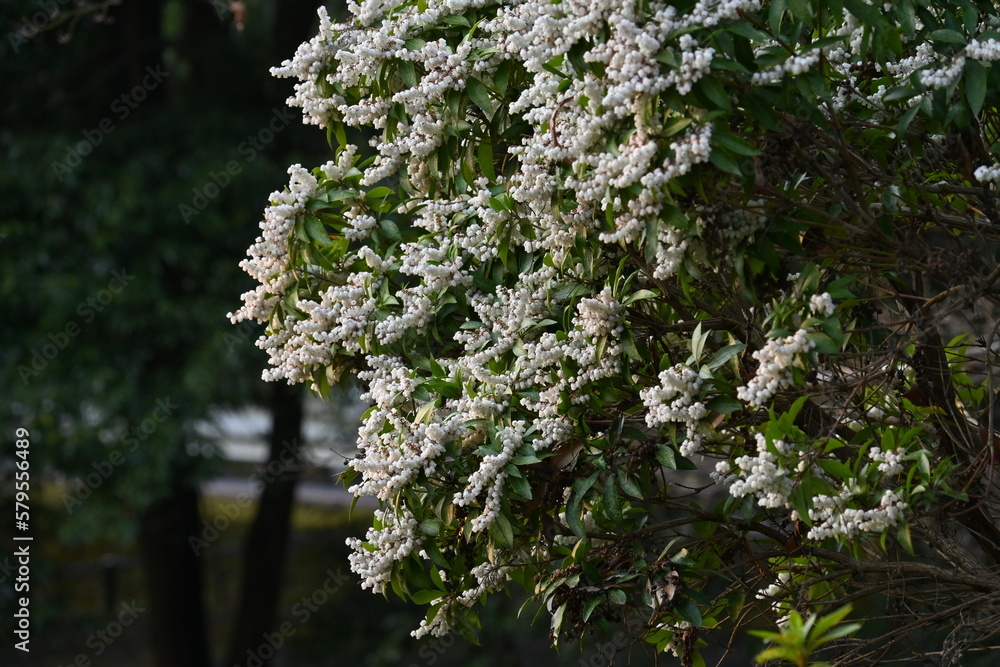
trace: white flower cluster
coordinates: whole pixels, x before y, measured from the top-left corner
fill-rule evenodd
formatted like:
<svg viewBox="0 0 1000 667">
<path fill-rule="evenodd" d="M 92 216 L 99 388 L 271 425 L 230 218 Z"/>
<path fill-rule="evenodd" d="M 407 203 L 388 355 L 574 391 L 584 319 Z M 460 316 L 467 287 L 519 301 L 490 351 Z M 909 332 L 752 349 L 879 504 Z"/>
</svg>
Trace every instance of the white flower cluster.
<svg viewBox="0 0 1000 667">
<path fill-rule="evenodd" d="M 560 340 L 554 333 L 543 333 L 536 342 L 524 343 L 524 354 L 518 357 L 512 370 L 513 386 L 522 391 L 532 387 L 538 389 L 538 399 L 523 395 L 521 400 L 524 407 L 537 414 L 542 422 L 535 425 L 551 435 L 532 444 L 537 450 L 557 442 L 552 436 L 566 436 L 570 430 L 562 406 L 564 396 L 569 396 L 571 404 L 580 404 L 589 398 L 581 390 L 588 384 L 619 374 L 621 367 L 621 345 L 619 336 L 623 328 L 620 317 L 621 305 L 611 297 L 610 290 L 605 290 L 593 299 L 581 299 L 577 307 L 577 314 L 573 320 L 574 328 L 565 340 Z M 572 360 L 578 368 L 574 374 L 566 373 L 563 366 L 567 360 Z M 607 340 L 599 356 L 598 340 Z"/>
<path fill-rule="evenodd" d="M 757 72 L 751 78 L 752 83 L 758 85 L 775 83 L 787 75 L 797 76 L 808 71 L 820 61 L 823 49 L 814 49 L 806 53 L 792 55 L 785 60 L 768 69 Z"/>
<path fill-rule="evenodd" d="M 884 451 L 878 447 L 871 447 L 867 453 L 869 458 L 874 462 L 879 463 L 878 470 L 886 475 L 895 475 L 900 473 L 904 470 L 903 461 L 906 453 L 904 449 L 898 448 Z"/>
<path fill-rule="evenodd" d="M 409 403 L 416 386 L 413 371 L 406 367 L 401 359 L 392 357 L 369 357 L 370 370 L 359 373 L 359 379 L 369 382 L 369 389 L 361 398 L 374 404 L 359 432 L 358 445 L 360 455 L 353 463 L 354 468 L 362 473 L 362 481 L 349 489 L 357 495 L 376 495 L 380 500 L 389 501 L 422 472 L 429 475 L 435 470 L 435 458 L 445 450 L 445 443 L 458 437 L 465 429 L 454 419 L 430 424 L 414 423 L 396 408 L 401 404 Z"/>
<path fill-rule="evenodd" d="M 810 299 L 810 309 L 813 314 L 819 317 L 828 317 L 834 314 L 836 306 L 829 293 L 813 294 Z"/>
<path fill-rule="evenodd" d="M 817 495 L 813 500 L 813 507 L 809 512 L 810 518 L 814 523 L 808 534 L 808 538 L 819 540 L 830 538 L 852 538 L 863 532 L 882 532 L 898 523 L 905 515 L 907 504 L 897 496 L 894 490 L 885 491 L 877 507 L 866 510 L 847 507 L 848 502 L 856 493 L 851 489 L 844 489 L 836 496 Z"/>
<path fill-rule="evenodd" d="M 507 464 L 526 446 L 538 452 L 569 440 L 576 426 L 566 413 L 588 400 L 587 385 L 622 374 L 625 313 L 602 252 L 617 253 L 646 234 L 652 279 L 666 281 L 687 262 L 703 262 L 700 234 L 709 228 L 731 244 L 745 242 L 765 226 L 768 201 L 754 200 L 742 209 L 706 208 L 695 232 L 662 224 L 673 181 L 710 161 L 714 123 L 696 110 L 684 118 L 663 95 L 685 95 L 705 85 L 716 55 L 705 30 L 760 9 L 760 0 L 698 0 L 686 15 L 664 2 L 588 0 L 421 0 L 365 0 L 349 3 L 351 22 L 334 25 L 320 8 L 320 31 L 273 74 L 298 79 L 289 104 L 302 108 L 305 123 L 373 128 L 374 162 L 357 174 L 357 147 L 347 145 L 318 179 L 295 164 L 287 192 L 274 193 L 244 269 L 260 283 L 231 318 L 271 323 L 259 345 L 270 353 L 272 368 L 264 377 L 299 382 L 343 357 L 355 357 L 372 408 L 359 432 L 356 495 L 375 495 L 387 506 L 408 486 L 433 477 L 450 446 L 460 450 L 468 480 L 449 497 L 470 509 L 472 531 L 482 532 L 494 521 L 504 496 Z M 391 221 L 361 195 L 347 198 L 340 232 L 351 248 L 330 268 L 291 266 L 289 242 L 316 191 L 368 187 L 396 175 L 410 199 L 399 211 L 412 227 L 383 256 L 365 245 Z M 858 64 L 864 33 L 848 11 L 838 31 L 843 42 L 795 54 L 753 75 L 752 85 L 768 85 L 812 70 L 825 60 L 836 71 L 838 109 L 855 100 L 879 110 L 887 87 L 861 86 Z M 702 381 L 693 369 L 676 366 L 659 374 L 659 384 L 640 391 L 650 428 L 684 423 L 683 456 L 700 451 L 705 405 L 697 399 Z M 757 436 L 757 454 L 718 464 L 715 477 L 728 483 L 733 497 L 754 494 L 765 507 L 787 506 L 795 471 L 785 467 L 792 445 Z M 394 563 L 410 554 L 419 542 L 415 518 L 404 510 L 384 510 L 366 538 L 373 551 L 353 539 L 352 567 L 372 589 L 383 586 Z M 751 406 L 765 406 L 779 390 L 792 386 L 794 367 L 804 368 L 814 345 L 803 328 L 752 353 L 760 368 L 737 397 Z M 960 75 L 964 59 L 997 60 L 1000 48 L 991 40 L 975 41 L 944 66 L 930 45 L 907 45 L 906 58 L 886 64 L 880 74 L 901 81 L 917 73 L 926 87 L 947 87 Z M 454 394 L 432 391 L 425 370 L 409 367 L 397 349 L 431 339 L 443 310 L 458 302 L 475 312 L 445 344 L 456 352 L 435 361 L 434 382 L 449 384 Z M 508 115 L 528 124 L 503 159 L 502 175 L 472 159 L 484 138 Z M 500 68 L 513 62 L 531 75 L 512 105 L 490 117 Z M 458 19 L 474 8 L 482 20 L 452 41 L 432 36 L 447 16 Z M 906 506 L 885 496 L 881 507 L 851 519 L 865 530 Z M 484 288 L 480 268 L 500 259 L 517 282 Z M 836 307 L 828 293 L 811 296 L 810 312 L 829 317 Z M 818 504 L 818 522 L 831 527 L 843 514 L 827 499 Z M 442 635 L 448 628 L 444 610 L 419 632 Z M 595 260 L 587 267 L 573 253 L 594 239 Z M 478 571 L 468 601 L 492 581 L 486 569 Z M 976 170 L 981 181 L 1000 181 L 1000 166 Z M 468 158 L 437 159 L 454 142 Z M 690 124 L 664 140 L 664 128 L 679 120 Z M 885 470 L 896 470 L 895 454 L 880 454 Z M 453 104 L 458 92 L 475 101 L 466 107 Z M 511 422 L 512 404 L 522 418 Z"/>
<path fill-rule="evenodd" d="M 994 163 L 994 164 L 977 167 L 974 173 L 975 178 L 982 183 L 995 182 L 1000 181 L 1000 165 Z"/>
<path fill-rule="evenodd" d="M 579 327 L 587 336 L 596 337 L 612 335 L 619 336 L 624 329 L 621 319 L 622 308 L 620 303 L 613 298 L 610 288 L 606 288 L 594 298 L 581 298 L 578 308 L 579 315 L 576 320 Z"/>
<path fill-rule="evenodd" d="M 974 60 L 994 62 L 1000 60 L 1000 43 L 995 38 L 991 37 L 986 40 L 976 40 L 969 43 L 964 52 L 966 57 Z"/>
<path fill-rule="evenodd" d="M 649 427 L 655 429 L 664 424 L 680 422 L 686 425 L 686 436 L 678 451 L 684 456 L 689 456 L 697 452 L 701 447 L 703 436 L 699 428 L 699 422 L 707 412 L 705 405 L 701 402 L 695 400 L 703 381 L 696 372 L 682 364 L 678 364 L 659 373 L 660 386 L 641 389 L 640 396 L 647 411 L 646 422 Z"/>
<path fill-rule="evenodd" d="M 303 300 L 298 303 L 298 308 L 308 315 L 309 319 L 297 320 L 290 318 L 286 321 L 286 330 L 275 339 L 267 338 L 261 346 L 270 352 L 274 368 L 264 371 L 263 376 L 265 380 L 287 379 L 294 382 L 302 380 L 309 369 L 328 365 L 333 361 L 333 349 L 355 352 L 360 350 L 359 340 L 368 326 L 376 305 L 374 300 L 366 295 L 373 287 L 377 288 L 378 282 L 370 273 L 358 272 L 348 276 L 346 284 L 329 287 L 322 295 L 320 301 Z"/>
<path fill-rule="evenodd" d="M 801 357 L 815 348 L 815 343 L 807 337 L 808 331 L 800 328 L 796 333 L 788 337 L 772 339 L 761 349 L 754 352 L 752 357 L 760 362 L 756 374 L 746 386 L 738 387 L 737 398 L 753 406 L 764 406 L 780 389 L 793 386 L 792 367 L 805 368 L 805 363 Z"/>
<path fill-rule="evenodd" d="M 410 554 L 420 544 L 415 532 L 417 521 L 405 507 L 397 511 L 392 509 L 376 510 L 376 520 L 382 524 L 382 529 L 369 528 L 365 541 L 373 547 L 371 551 L 365 548 L 365 542 L 357 538 L 348 538 L 347 543 L 354 551 L 349 557 L 352 571 L 360 575 L 362 588 L 372 588 L 374 592 L 379 592 L 390 579 L 393 565 Z"/>
<path fill-rule="evenodd" d="M 665 622 L 660 623 L 657 627 L 660 629 L 670 629 L 674 634 L 669 643 L 664 646 L 663 653 L 668 652 L 680 660 L 687 654 L 689 650 L 685 645 L 683 639 L 685 630 L 692 627 L 688 621 L 681 621 L 677 624 L 669 624 Z"/>
<path fill-rule="evenodd" d="M 933 69 L 926 69 L 921 72 L 919 77 L 922 84 L 928 88 L 935 89 L 946 88 L 956 81 L 960 75 L 965 64 L 965 56 L 957 55 L 952 58 L 951 62 L 942 67 Z"/>
<path fill-rule="evenodd" d="M 790 599 L 792 595 L 792 574 L 786 570 L 778 573 L 777 579 L 772 583 L 763 589 L 759 590 L 755 596 L 758 600 L 771 602 L 771 608 L 774 613 L 779 615 L 775 622 L 778 627 L 785 627 L 789 620 L 789 611 L 794 608 Z"/>
<path fill-rule="evenodd" d="M 488 455 L 483 458 L 479 469 L 469 478 L 467 487 L 464 491 L 455 495 L 454 503 L 460 507 L 472 503 L 488 483 L 490 487 L 481 514 L 472 521 L 472 530 L 476 532 L 486 529 L 494 521 L 500 510 L 503 490 L 503 484 L 507 477 L 507 473 L 504 469 L 524 442 L 525 421 L 516 421 L 509 427 L 503 427 L 499 435 L 503 447 L 498 454 Z"/>
<path fill-rule="evenodd" d="M 558 520 L 561 525 L 566 527 L 567 533 L 554 535 L 552 539 L 554 544 L 569 546 L 573 546 L 579 542 L 580 538 L 569 530 L 565 512 L 558 513 Z M 595 519 L 592 510 L 584 510 L 581 521 L 584 533 L 592 533 L 597 531 L 598 527 Z M 591 544 L 596 545 L 603 544 L 603 540 L 592 539 Z"/>
<path fill-rule="evenodd" d="M 755 233 L 766 226 L 767 218 L 760 210 L 765 201 L 758 199 L 754 199 L 747 202 L 746 207 L 737 209 L 716 207 L 704 207 L 699 210 L 700 215 L 697 221 L 699 228 L 706 228 L 710 227 L 718 231 L 719 235 L 730 242 L 730 247 L 752 238 Z"/>
<path fill-rule="evenodd" d="M 448 619 L 454 611 L 462 607 L 469 607 L 476 603 L 481 596 L 491 589 L 496 589 L 503 585 L 509 578 L 506 567 L 485 562 L 472 568 L 470 572 L 475 578 L 477 584 L 465 590 L 457 597 L 444 602 L 433 620 L 429 624 L 425 619 L 420 622 L 419 627 L 411 632 L 411 636 L 418 639 L 428 635 L 438 637 L 446 636 L 451 630 L 451 625 Z M 445 573 L 441 572 L 443 579 Z"/>
<path fill-rule="evenodd" d="M 734 462 L 739 471 L 728 478 L 730 494 L 737 499 L 752 494 L 758 498 L 758 504 L 762 507 L 775 508 L 789 506 L 789 497 L 794 488 L 793 480 L 789 475 L 790 471 L 785 468 L 779 459 L 779 455 L 785 457 L 792 451 L 792 445 L 781 440 L 775 440 L 768 447 L 768 441 L 763 434 L 756 434 L 757 456 L 740 456 Z M 719 462 L 715 473 L 724 474 L 729 472 L 728 462 Z"/>
<path fill-rule="evenodd" d="M 728 485 L 730 493 L 735 499 L 753 494 L 761 507 L 793 509 L 793 517 L 798 515 L 790 499 L 796 487 L 794 475 L 811 471 L 821 474 L 819 467 L 797 452 L 794 444 L 778 439 L 770 441 L 762 434 L 755 434 L 758 453 L 754 456 L 741 456 L 734 460 L 735 469 L 725 460 L 718 462 L 712 476 L 716 482 Z M 864 532 L 881 532 L 897 523 L 904 517 L 908 505 L 891 489 L 884 493 L 877 507 L 870 509 L 856 509 L 848 506 L 852 498 L 858 495 L 857 485 L 852 479 L 835 497 L 822 494 L 812 497 L 809 518 L 814 523 L 808 534 L 808 538 L 819 540 L 830 538 L 845 539 L 854 537 Z M 901 449 L 885 452 L 873 447 L 869 452 L 870 459 L 880 462 L 879 469 L 889 476 L 903 471 L 901 463 L 904 453 Z M 776 596 L 770 589 L 763 594 L 769 597 Z"/>
<path fill-rule="evenodd" d="M 665 6 L 648 16 L 636 5 L 581 2 L 560 6 L 537 0 L 503 6 L 482 0 L 429 0 L 424 7 L 374 0 L 351 6 L 354 23 L 334 26 L 321 8 L 320 33 L 273 73 L 298 79 L 290 105 L 302 107 L 306 122 L 326 127 L 333 121 L 383 130 L 373 142 L 376 162 L 363 173 L 363 187 L 401 170 L 414 192 L 429 191 L 432 180 L 449 174 L 435 173 L 427 161 L 443 140 L 447 125 L 483 123 L 473 111 L 452 117 L 447 97 L 507 58 L 519 60 L 536 77 L 509 111 L 521 114 L 534 128 L 514 154 L 518 164 L 511 177 L 476 178 L 470 195 L 456 200 L 416 199 L 407 206 L 430 236 L 399 246 L 394 257 L 379 257 L 366 247 L 341 259 L 338 276 L 315 272 L 331 282 L 314 297 L 297 301 L 298 316 L 286 318 L 260 342 L 272 355 L 268 379 L 303 380 L 341 354 L 363 355 L 368 369 L 359 373 L 373 407 L 359 433 L 359 456 L 352 465 L 362 476 L 351 491 L 390 502 L 403 487 L 435 472 L 438 459 L 452 441 L 472 449 L 485 443 L 485 427 L 466 428 L 467 421 L 502 418 L 513 391 L 537 390 L 536 398 L 523 396 L 520 404 L 537 418 L 498 429 L 500 453 L 484 457 L 453 502 L 472 506 L 486 492 L 472 529 L 482 532 L 495 518 L 504 490 L 505 468 L 531 428 L 536 452 L 566 439 L 574 431 L 564 408 L 587 399 L 583 387 L 621 372 L 622 307 L 606 288 L 578 301 L 572 329 L 565 339 L 530 327 L 561 311 L 566 299 L 552 297 L 562 280 L 552 266 L 561 266 L 580 233 L 590 233 L 608 206 L 616 210 L 617 230 L 601 237 L 607 244 L 633 240 L 661 213 L 667 182 L 709 159 L 712 125 L 696 124 L 663 148 L 653 138 L 666 117 L 649 115 L 649 102 L 670 87 L 685 95 L 708 72 L 715 52 L 686 33 L 670 46 L 671 35 L 692 25 L 712 26 L 760 4 L 752 1 L 700 1 L 686 17 Z M 482 326 L 460 330 L 454 339 L 465 347 L 465 357 L 441 362 L 462 394 L 414 417 L 413 397 L 420 380 L 399 358 L 368 353 L 372 345 L 389 345 L 428 330 L 444 293 L 463 289 Z M 276 205 L 265 214 L 264 237 L 251 251 L 252 275 L 262 283 L 241 315 L 265 321 L 296 281 L 289 266 L 288 238 L 309 197 L 316 193 L 316 180 L 297 167 L 288 193 L 275 193 Z M 383 583 L 393 562 L 410 553 L 417 538 L 413 521 L 385 516 L 382 529 L 369 531 L 370 552 L 353 540 L 352 566 L 372 588 Z M 496 258 L 501 234 L 528 252 L 549 254 L 551 265 L 521 275 L 519 288 L 483 293 L 471 284 L 476 264 Z M 473 7 L 495 6 L 496 15 L 481 24 L 492 41 L 473 37 L 452 48 L 442 40 L 417 40 L 425 28 Z M 577 44 L 590 41 L 602 25 L 608 39 L 595 42 L 584 58 L 603 67 L 604 76 L 578 72 L 566 92 L 560 92 L 561 78 L 544 66 Z M 655 277 L 667 278 L 678 270 L 689 241 L 679 230 L 661 229 L 657 237 Z M 344 213 L 346 239 L 364 243 L 379 223 L 360 199 Z M 503 185 L 535 232 L 527 239 L 511 221 L 512 209 L 497 207 L 490 184 Z M 321 171 L 333 183 L 347 178 L 358 150 L 349 145 Z M 403 76 L 408 66 L 419 80 L 392 95 L 376 92 L 376 83 L 388 70 Z M 577 209 L 565 213 L 550 206 L 558 179 L 565 169 Z M 705 406 L 693 401 L 686 407 L 687 451 L 698 448 L 697 425 Z M 384 273 L 394 267 L 412 279 L 383 302 Z M 603 136 L 617 124 L 638 129 L 623 146 L 606 147 Z M 521 347 L 511 370 L 499 373 L 496 362 Z M 679 65 L 667 72 L 656 58 L 666 48 Z M 362 90 L 361 101 L 352 104 L 334 90 Z M 583 283 L 601 277 L 579 268 L 569 272 Z M 409 120 L 388 125 L 388 117 L 401 106 Z M 639 185 L 639 192 L 625 201 L 613 193 Z M 472 56 L 474 50 L 494 48 L 500 53 Z M 446 631 L 443 619 L 425 632 Z"/>
<path fill-rule="evenodd" d="M 260 283 L 255 289 L 242 295 L 244 306 L 228 316 L 233 323 L 249 320 L 267 322 L 278 302 L 284 298 L 286 290 L 296 282 L 289 263 L 289 238 L 298 217 L 305 209 L 306 201 L 316 193 L 317 180 L 297 163 L 288 168 L 290 179 L 288 190 L 273 192 L 270 196 L 271 205 L 266 208 L 260 226 L 262 233 L 248 251 L 249 258 L 241 261 L 240 267 Z"/>
<path fill-rule="evenodd" d="M 787 596 L 789 592 L 788 586 L 791 579 L 791 573 L 787 571 L 781 571 L 778 575 L 777 580 L 758 592 L 755 596 L 757 600 L 772 600 L 776 598 L 783 598 Z"/>
</svg>

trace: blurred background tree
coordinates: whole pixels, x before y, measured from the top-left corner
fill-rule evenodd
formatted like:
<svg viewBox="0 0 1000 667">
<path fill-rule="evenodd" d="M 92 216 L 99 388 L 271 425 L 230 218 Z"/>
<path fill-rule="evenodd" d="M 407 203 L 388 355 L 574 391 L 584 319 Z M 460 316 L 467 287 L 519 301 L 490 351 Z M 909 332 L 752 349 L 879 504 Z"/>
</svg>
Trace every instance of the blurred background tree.
<svg viewBox="0 0 1000 667">
<path fill-rule="evenodd" d="M 238 525 L 204 550 L 192 546 L 192 536 L 204 536 L 205 522 L 222 515 L 219 502 L 201 497 L 199 482 L 233 470 L 198 426 L 223 409 L 260 405 L 271 413 L 270 458 L 278 462 L 284 450 L 299 456 L 303 421 L 300 392 L 259 381 L 265 358 L 252 346 L 258 330 L 232 327 L 225 316 L 252 282 L 238 267 L 269 192 L 284 183 L 288 163 L 314 164 L 327 159 L 315 136 L 283 102 L 292 88 L 267 73 L 315 32 L 317 2 L 161 0 L 89 3 L 2 0 L 7 31 L 0 47 L 0 73 L 7 85 L 0 126 L 0 298 L 10 319 L 0 330 L 0 356 L 5 400 L 0 402 L 2 505 L 0 528 L 0 606 L 3 637 L 11 637 L 14 600 L 10 562 L 14 428 L 25 427 L 31 432 L 32 654 L 26 656 L 3 643 L 3 664 L 98 657 L 111 647 L 93 633 L 112 624 L 134 595 L 145 612 L 121 642 L 142 652 L 126 656 L 128 664 L 198 665 L 270 662 L 260 638 L 286 621 L 294 623 L 297 664 L 327 664 L 336 657 L 366 664 L 549 664 L 544 626 L 524 635 L 527 620 L 513 621 L 519 602 L 500 601 L 482 643 L 506 650 L 482 651 L 443 640 L 420 644 L 406 636 L 420 615 L 361 592 L 353 575 L 317 613 L 302 614 L 297 601 L 314 594 L 331 573 L 347 572 L 345 536 L 362 534 L 367 518 L 351 527 L 345 510 L 299 511 L 294 576 L 283 582 L 292 531 L 295 488 L 304 466 L 286 460 L 262 491 L 259 509 L 232 520 Z M 589 649 L 604 664 L 612 643 Z M 575 664 L 581 656 L 571 653 L 557 661 Z"/>
<path fill-rule="evenodd" d="M 4 259 L 3 298 L 17 320 L 3 331 L 7 423 L 27 426 L 32 431 L 33 480 L 58 472 L 68 480 L 96 473 L 95 484 L 76 482 L 74 498 L 53 512 L 60 543 L 80 546 L 100 537 L 121 545 L 137 543 L 144 567 L 157 664 L 209 665 L 202 600 L 202 565 L 187 539 L 200 528 L 197 482 L 218 463 L 193 431 L 194 424 L 222 406 L 268 404 L 277 416 L 272 443 L 300 437 L 300 394 L 286 388 L 264 392 L 258 380 L 260 362 L 252 352 L 253 330 L 234 338 L 224 315 L 230 307 L 226 288 L 239 290 L 244 282 L 236 265 L 246 240 L 228 232 L 234 220 L 254 218 L 285 158 L 298 156 L 299 123 L 273 121 L 285 92 L 270 84 L 267 68 L 308 34 L 314 8 L 309 2 L 255 3 L 256 19 L 234 27 L 226 4 L 162 1 L 124 4 L 4 3 L 9 29 L 0 65 L 15 94 L 4 104 L 2 233 Z M 283 478 L 267 488 L 260 522 L 270 541 L 251 530 L 246 569 L 259 583 L 243 594 L 237 637 L 270 623 L 286 543 L 293 480 Z M 113 451 L 120 451 L 125 461 L 108 469 Z"/>
</svg>

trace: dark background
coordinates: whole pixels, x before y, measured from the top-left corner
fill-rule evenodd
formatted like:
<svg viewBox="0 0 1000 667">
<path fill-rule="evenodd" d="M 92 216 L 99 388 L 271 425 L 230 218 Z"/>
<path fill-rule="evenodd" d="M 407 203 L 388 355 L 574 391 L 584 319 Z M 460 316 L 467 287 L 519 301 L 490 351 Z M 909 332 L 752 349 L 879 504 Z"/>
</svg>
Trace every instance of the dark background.
<svg viewBox="0 0 1000 667">
<path fill-rule="evenodd" d="M 7 665 L 115 665 L 200 667 L 210 665 L 459 665 L 608 664 L 614 637 L 584 652 L 569 646 L 558 655 L 547 648 L 547 616 L 530 606 L 517 618 L 524 592 L 495 596 L 485 613 L 480 648 L 449 637 L 418 642 L 409 638 L 423 611 L 361 590 L 347 564 L 346 536 L 363 534 L 371 512 L 361 507 L 350 520 L 346 503 L 296 503 L 295 490 L 305 484 L 334 486 L 331 473 L 309 466 L 296 447 L 305 440 L 302 391 L 260 381 L 266 357 L 252 345 L 260 330 L 228 323 L 252 281 L 237 267 L 253 240 L 270 191 L 283 188 L 292 162 L 312 168 L 331 158 L 322 129 L 302 126 L 299 112 L 283 106 L 293 84 L 268 74 L 316 30 L 315 0 L 252 0 L 241 8 L 204 0 L 128 0 L 115 4 L 50 0 L 2 1 L 5 32 L 0 47 L 3 100 L 0 110 L 0 479 L 0 663 Z M 263 433 L 275 462 L 293 452 L 256 500 L 234 509 L 235 494 L 206 494 L 206 480 L 248 479 L 258 467 L 226 460 L 202 426 L 223 410 L 250 407 L 267 416 Z M 30 655 L 13 649 L 16 597 L 15 535 L 30 536 Z M 15 530 L 16 428 L 29 430 L 29 529 Z M 354 427 L 346 396 L 313 411 L 348 434 Z M 205 524 L 226 525 L 213 538 Z M 639 646 L 632 664 L 644 663 Z"/>
</svg>

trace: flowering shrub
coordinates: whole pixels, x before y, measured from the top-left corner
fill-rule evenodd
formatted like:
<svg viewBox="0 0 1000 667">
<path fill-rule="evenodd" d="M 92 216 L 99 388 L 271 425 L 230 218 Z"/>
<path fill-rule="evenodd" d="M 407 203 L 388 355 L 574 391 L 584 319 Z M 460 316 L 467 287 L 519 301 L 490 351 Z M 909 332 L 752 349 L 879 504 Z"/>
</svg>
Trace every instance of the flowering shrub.
<svg viewBox="0 0 1000 667">
<path fill-rule="evenodd" d="M 351 20 L 334 25 L 321 9 L 319 34 L 273 73 L 298 80 L 290 103 L 326 132 L 336 158 L 311 172 L 295 164 L 288 189 L 274 194 L 244 268 L 260 282 L 231 319 L 267 322 L 260 345 L 271 357 L 265 379 L 304 382 L 323 395 L 347 373 L 358 379 L 369 402 L 347 481 L 355 495 L 375 495 L 382 505 L 365 539 L 352 540 L 351 564 L 364 586 L 430 605 L 416 636 L 474 630 L 475 605 L 513 579 L 527 585 L 550 613 L 554 642 L 615 623 L 686 665 L 701 664 L 705 645 L 733 646 L 735 630 L 761 618 L 783 627 L 792 614 L 823 614 L 853 600 L 858 614 L 900 619 L 896 627 L 878 624 L 823 647 L 824 658 L 842 664 L 929 649 L 950 661 L 1000 628 L 994 597 L 1000 588 L 992 407 L 998 225 L 997 103 L 1000 16 L 994 3 L 838 0 L 596 1 L 370 0 L 350 5 Z"/>
</svg>

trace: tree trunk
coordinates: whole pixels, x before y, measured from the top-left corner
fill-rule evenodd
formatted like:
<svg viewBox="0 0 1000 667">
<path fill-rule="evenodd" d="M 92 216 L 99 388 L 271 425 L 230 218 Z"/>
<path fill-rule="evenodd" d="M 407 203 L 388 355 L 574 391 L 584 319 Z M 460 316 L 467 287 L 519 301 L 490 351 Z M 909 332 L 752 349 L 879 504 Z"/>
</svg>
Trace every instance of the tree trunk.
<svg viewBox="0 0 1000 667">
<path fill-rule="evenodd" d="M 273 424 L 269 442 L 270 452 L 267 464 L 258 475 L 264 485 L 258 504 L 258 511 L 245 542 L 240 597 L 227 665 L 245 664 L 249 653 L 258 657 L 263 666 L 271 661 L 258 654 L 257 648 L 265 642 L 264 635 L 274 630 L 275 614 L 283 581 L 284 568 L 287 557 L 295 490 L 300 476 L 301 440 L 303 414 L 301 393 L 297 387 L 280 384 L 274 386 L 272 405 Z"/>
<path fill-rule="evenodd" d="M 170 495 L 154 503 L 142 516 L 139 540 L 149 599 L 153 655 L 157 667 L 209 667 L 210 663 L 206 637 L 202 591 L 203 579 L 200 561 L 189 545 L 188 538 L 199 531 L 199 508 L 197 487 L 178 472 Z"/>
</svg>

